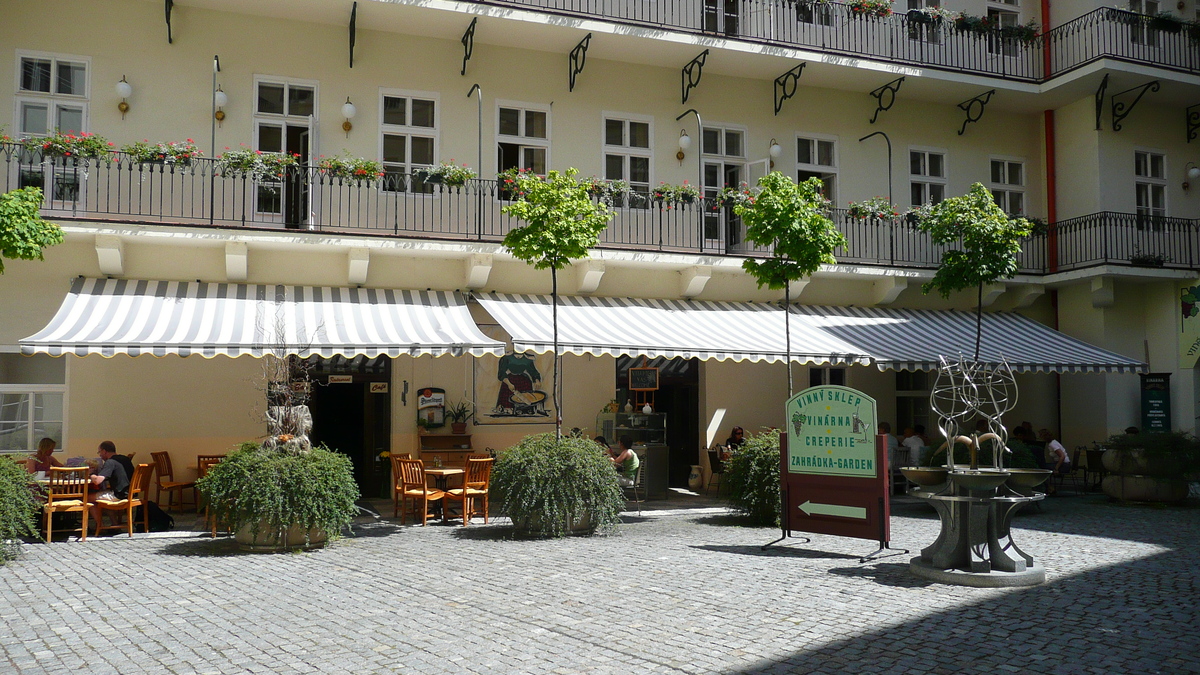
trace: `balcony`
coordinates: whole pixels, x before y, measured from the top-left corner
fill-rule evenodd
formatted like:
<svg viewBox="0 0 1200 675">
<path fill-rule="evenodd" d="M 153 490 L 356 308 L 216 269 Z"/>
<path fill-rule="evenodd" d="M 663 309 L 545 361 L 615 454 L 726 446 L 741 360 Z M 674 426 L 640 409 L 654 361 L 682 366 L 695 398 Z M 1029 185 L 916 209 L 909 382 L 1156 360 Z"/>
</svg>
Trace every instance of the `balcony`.
<svg viewBox="0 0 1200 675">
<path fill-rule="evenodd" d="M 3 191 L 34 185 L 45 189 L 43 213 L 48 219 L 137 224 L 310 231 L 445 240 L 499 242 L 518 222 L 502 212 L 506 197 L 495 180 L 472 180 L 460 188 L 425 184 L 408 175 L 392 175 L 380 180 L 358 182 L 333 179 L 314 167 L 292 167 L 277 181 L 257 182 L 245 176 L 220 176 L 212 159 L 193 159 L 190 166 L 138 163 L 122 153 L 112 153 L 111 161 L 39 156 L 10 143 L 0 145 Z M 1104 212 L 1060 222 L 1024 241 L 1018 263 L 1023 273 L 1035 275 L 1106 265 L 1194 269 L 1200 266 L 1200 221 Z M 600 236 L 600 248 L 753 257 L 766 253 L 744 241 L 743 230 L 731 211 L 703 198 L 688 204 L 666 204 L 647 201 L 637 207 L 617 206 L 612 223 Z M 926 234 L 904 222 L 855 219 L 837 208 L 830 215 L 849 243 L 834 255 L 841 264 L 935 270 L 945 247 L 934 245 Z"/>
</svg>

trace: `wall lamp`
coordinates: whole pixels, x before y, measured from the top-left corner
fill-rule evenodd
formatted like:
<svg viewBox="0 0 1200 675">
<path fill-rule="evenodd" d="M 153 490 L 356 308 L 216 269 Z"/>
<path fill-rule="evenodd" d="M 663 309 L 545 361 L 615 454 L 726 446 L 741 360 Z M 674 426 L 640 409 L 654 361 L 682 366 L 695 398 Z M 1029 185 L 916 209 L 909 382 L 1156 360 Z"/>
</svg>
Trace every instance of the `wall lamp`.
<svg viewBox="0 0 1200 675">
<path fill-rule="evenodd" d="M 133 91 L 131 86 L 127 81 L 125 76 L 123 75 L 120 81 L 116 85 L 116 89 L 117 95 L 121 97 L 121 101 L 117 106 L 124 120 L 125 114 L 131 109 L 126 99 L 132 96 Z"/>
<path fill-rule="evenodd" d="M 353 126 L 350 120 L 354 118 L 357 112 L 356 108 L 348 96 L 346 101 L 342 106 L 341 111 L 345 119 L 342 125 L 342 127 L 348 137 Z"/>
<path fill-rule="evenodd" d="M 214 102 L 216 109 L 214 113 L 214 119 L 220 124 L 222 123 L 226 116 L 222 108 L 228 104 L 228 98 L 219 85 L 218 85 L 214 93 Z"/>
<path fill-rule="evenodd" d="M 681 129 L 678 144 L 679 149 L 676 155 L 677 159 L 681 164 L 685 157 L 685 150 L 689 149 L 691 144 L 691 137 L 687 134 L 686 130 Z"/>
<path fill-rule="evenodd" d="M 1188 162 L 1185 169 L 1186 180 L 1182 183 L 1182 189 L 1186 191 L 1191 187 L 1192 182 L 1200 180 L 1200 168 L 1193 162 Z"/>
<path fill-rule="evenodd" d="M 775 159 L 781 156 L 782 152 L 782 147 L 777 143 L 776 139 L 772 138 L 769 145 L 769 151 L 770 160 L 769 165 L 772 170 L 775 166 Z"/>
</svg>

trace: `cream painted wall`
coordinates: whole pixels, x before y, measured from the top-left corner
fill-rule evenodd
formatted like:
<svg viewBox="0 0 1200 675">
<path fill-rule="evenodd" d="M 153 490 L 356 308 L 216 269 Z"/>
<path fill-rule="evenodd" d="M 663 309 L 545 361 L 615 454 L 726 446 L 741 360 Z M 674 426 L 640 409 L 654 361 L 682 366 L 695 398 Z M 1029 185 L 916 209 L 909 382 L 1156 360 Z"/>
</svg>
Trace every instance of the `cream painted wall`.
<svg viewBox="0 0 1200 675">
<path fill-rule="evenodd" d="M 1058 219 L 1063 220 L 1097 212 L 1100 208 L 1099 182 L 1100 178 L 1099 132 L 1095 132 L 1094 99 L 1089 97 L 1055 110 L 1055 139 Z"/>
<path fill-rule="evenodd" d="M 1183 142 L 1182 120 L 1178 108 L 1152 104 L 1153 92 L 1148 94 L 1125 120 L 1121 132 L 1112 132 L 1108 116 L 1102 124 L 1104 129 L 1100 134 L 1100 165 L 1107 168 L 1101 174 L 1100 209 L 1130 213 L 1136 210 L 1134 153 L 1138 150 L 1164 154 L 1166 158 L 1167 216 L 1195 219 L 1200 216 L 1200 185 L 1185 192 L 1182 187 L 1186 175 L 1185 164 L 1200 160 L 1200 154 Z"/>
</svg>

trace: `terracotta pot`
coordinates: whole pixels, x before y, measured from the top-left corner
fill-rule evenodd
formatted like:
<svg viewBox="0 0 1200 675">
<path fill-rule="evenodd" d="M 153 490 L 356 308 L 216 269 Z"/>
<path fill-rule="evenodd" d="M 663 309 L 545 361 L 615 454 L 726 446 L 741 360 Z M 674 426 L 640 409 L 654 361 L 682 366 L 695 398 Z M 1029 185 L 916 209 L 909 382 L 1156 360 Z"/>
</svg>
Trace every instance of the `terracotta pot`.
<svg viewBox="0 0 1200 675">
<path fill-rule="evenodd" d="M 298 526 L 290 526 L 280 538 L 280 532 L 265 525 L 265 523 L 260 526 L 259 532 L 255 535 L 250 525 L 244 525 L 236 531 L 234 537 L 239 546 L 243 550 L 254 552 L 280 552 L 306 548 L 316 548 L 324 545 L 328 539 L 328 534 L 324 529 L 314 528 L 307 531 Z"/>
<path fill-rule="evenodd" d="M 456 435 L 461 435 L 466 434 L 467 426 L 467 422 L 452 422 L 451 427 L 452 433 Z"/>
</svg>

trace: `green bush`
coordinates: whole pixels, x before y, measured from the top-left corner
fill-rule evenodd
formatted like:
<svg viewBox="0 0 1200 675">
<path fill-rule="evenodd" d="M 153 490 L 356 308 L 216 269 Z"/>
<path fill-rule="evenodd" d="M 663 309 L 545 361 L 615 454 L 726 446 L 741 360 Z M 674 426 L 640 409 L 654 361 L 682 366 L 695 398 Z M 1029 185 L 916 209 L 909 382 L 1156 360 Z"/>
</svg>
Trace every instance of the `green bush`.
<svg viewBox="0 0 1200 675">
<path fill-rule="evenodd" d="M 351 522 L 357 511 L 355 503 L 359 496 L 349 458 L 322 446 L 297 454 L 263 448 L 255 443 L 243 443 L 240 447 L 210 469 L 205 477 L 197 481 L 197 488 L 208 498 L 213 516 L 234 531 L 248 525 L 256 537 L 260 532 L 274 530 L 284 532 L 291 526 L 324 530 L 333 538 Z"/>
<path fill-rule="evenodd" d="M 775 432 L 765 432 L 750 436 L 725 464 L 722 482 L 729 490 L 729 500 L 731 508 L 748 517 L 757 524 L 779 526 L 781 517 L 780 456 L 779 435 Z"/>
<path fill-rule="evenodd" d="M 613 466 L 606 453 L 593 441 L 585 438 L 566 436 L 556 440 L 554 433 L 544 433 L 526 437 L 500 455 L 493 471 L 491 487 L 500 510 L 511 518 L 515 526 L 534 536 L 559 537 L 569 534 L 575 524 L 589 516 L 593 529 L 610 530 L 620 522 L 620 514 L 626 503 Z"/>
<path fill-rule="evenodd" d="M 1110 437 L 1105 443 L 1106 448 L 1115 451 L 1120 474 L 1140 473 L 1160 478 L 1187 478 L 1200 472 L 1200 440 L 1186 432 L 1148 432 L 1136 434 L 1121 434 Z"/>
<path fill-rule="evenodd" d="M 0 456 L 0 565 L 15 558 L 20 551 L 19 544 L 21 539 L 27 537 L 39 538 L 39 531 L 37 517 L 41 507 L 35 496 L 36 486 L 33 476 L 26 471 L 24 464 L 18 464 Z"/>
</svg>

